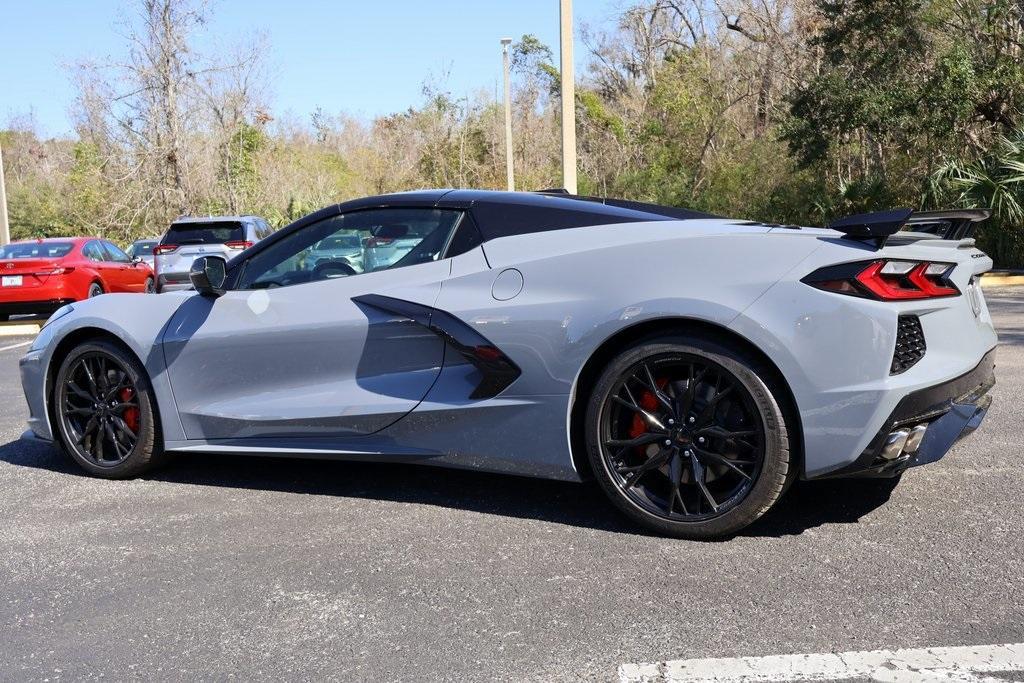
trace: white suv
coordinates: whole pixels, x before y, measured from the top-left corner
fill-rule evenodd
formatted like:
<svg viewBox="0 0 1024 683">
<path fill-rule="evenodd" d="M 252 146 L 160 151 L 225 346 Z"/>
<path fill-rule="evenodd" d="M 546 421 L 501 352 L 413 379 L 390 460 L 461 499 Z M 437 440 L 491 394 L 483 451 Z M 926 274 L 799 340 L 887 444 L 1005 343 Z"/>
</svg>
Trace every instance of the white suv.
<svg viewBox="0 0 1024 683">
<path fill-rule="evenodd" d="M 266 220 L 257 216 L 224 216 L 220 217 L 181 217 L 173 223 L 153 251 L 155 259 L 156 285 L 157 292 L 191 289 L 189 271 L 195 259 L 200 256 L 217 255 L 229 259 L 274 232 Z"/>
</svg>

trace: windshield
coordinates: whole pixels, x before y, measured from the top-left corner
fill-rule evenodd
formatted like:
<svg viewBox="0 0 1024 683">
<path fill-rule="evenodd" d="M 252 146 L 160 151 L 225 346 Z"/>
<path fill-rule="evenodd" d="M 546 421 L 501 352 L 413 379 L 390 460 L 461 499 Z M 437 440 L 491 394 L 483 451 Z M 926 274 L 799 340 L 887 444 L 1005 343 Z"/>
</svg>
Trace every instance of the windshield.
<svg viewBox="0 0 1024 683">
<path fill-rule="evenodd" d="M 0 248 L 0 259 L 47 258 L 61 258 L 67 255 L 73 248 L 74 244 L 66 242 L 37 242 L 33 243 L 16 243 Z"/>
<path fill-rule="evenodd" d="M 151 255 L 157 243 L 152 241 L 148 241 L 146 242 L 138 242 L 134 243 L 129 247 L 128 252 L 130 256 L 136 256 Z"/>
<path fill-rule="evenodd" d="M 161 240 L 161 244 L 181 245 L 186 244 L 220 244 L 230 241 L 244 241 L 244 227 L 240 222 L 220 221 L 212 221 L 210 222 L 193 222 L 172 224 L 170 228 Z"/>
</svg>

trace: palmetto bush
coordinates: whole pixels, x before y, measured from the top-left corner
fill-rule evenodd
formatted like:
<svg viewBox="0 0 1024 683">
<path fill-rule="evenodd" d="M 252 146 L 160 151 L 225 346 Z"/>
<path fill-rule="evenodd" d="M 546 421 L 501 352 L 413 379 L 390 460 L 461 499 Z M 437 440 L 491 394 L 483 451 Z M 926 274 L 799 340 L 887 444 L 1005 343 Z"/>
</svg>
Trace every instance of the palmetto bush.
<svg viewBox="0 0 1024 683">
<path fill-rule="evenodd" d="M 934 174 L 932 181 L 934 195 L 958 206 L 967 208 L 990 207 L 993 211 L 992 219 L 983 226 L 978 236 L 979 245 L 992 256 L 999 268 L 1024 268 L 1024 128 L 1019 128 L 1010 135 L 997 137 L 988 153 L 972 162 L 957 160 L 947 162 Z"/>
</svg>

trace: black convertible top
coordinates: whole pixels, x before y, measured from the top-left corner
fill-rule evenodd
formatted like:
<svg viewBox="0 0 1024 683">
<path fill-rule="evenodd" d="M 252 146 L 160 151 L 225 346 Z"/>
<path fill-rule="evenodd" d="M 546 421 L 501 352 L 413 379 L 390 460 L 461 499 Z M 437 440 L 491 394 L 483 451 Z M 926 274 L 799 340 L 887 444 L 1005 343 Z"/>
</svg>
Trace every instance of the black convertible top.
<svg viewBox="0 0 1024 683">
<path fill-rule="evenodd" d="M 439 208 L 469 209 L 484 241 L 511 235 L 617 223 L 716 218 L 712 215 L 687 209 L 618 199 L 572 195 L 560 190 L 546 190 L 538 192 L 515 192 L 456 189 L 452 190 L 426 190 L 361 198 L 332 207 L 334 211 L 341 212 L 373 207 L 432 206 Z"/>
</svg>

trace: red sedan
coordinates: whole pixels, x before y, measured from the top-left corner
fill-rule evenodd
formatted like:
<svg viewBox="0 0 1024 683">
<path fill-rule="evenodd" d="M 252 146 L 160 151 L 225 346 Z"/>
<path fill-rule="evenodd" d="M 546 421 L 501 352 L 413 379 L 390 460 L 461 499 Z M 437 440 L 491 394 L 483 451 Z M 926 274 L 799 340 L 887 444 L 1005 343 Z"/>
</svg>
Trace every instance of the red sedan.
<svg viewBox="0 0 1024 683">
<path fill-rule="evenodd" d="M 143 262 L 134 260 L 109 241 L 96 238 L 52 238 L 30 241 L 16 242 L 0 248 L 0 320 L 6 320 L 10 315 L 48 313 L 67 303 L 111 292 L 153 292 L 154 276 L 150 267 Z"/>
</svg>

